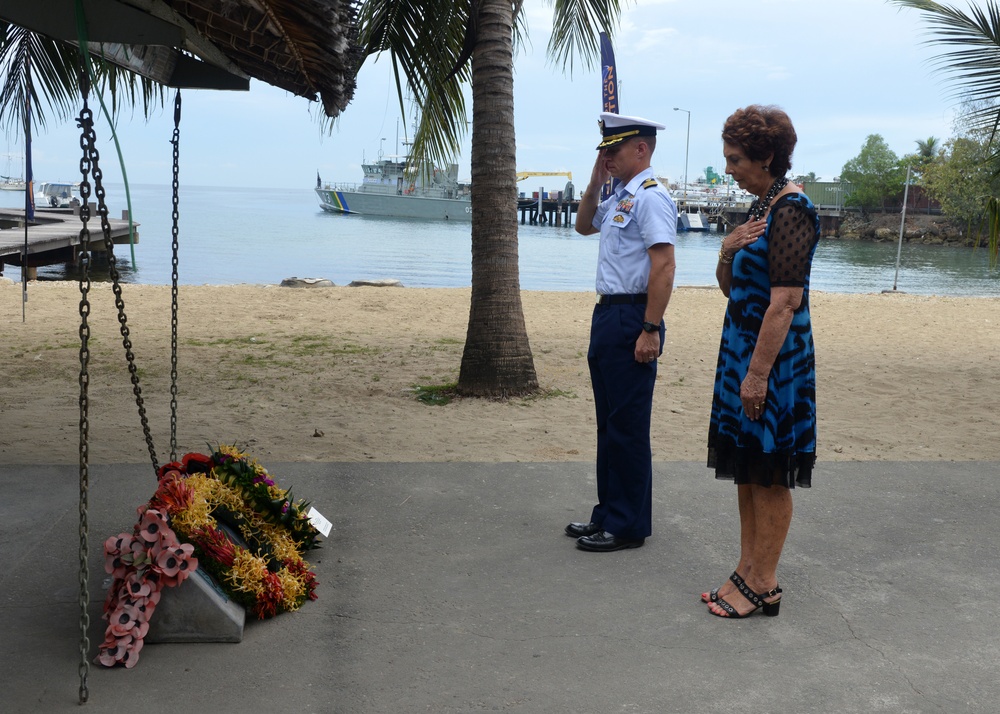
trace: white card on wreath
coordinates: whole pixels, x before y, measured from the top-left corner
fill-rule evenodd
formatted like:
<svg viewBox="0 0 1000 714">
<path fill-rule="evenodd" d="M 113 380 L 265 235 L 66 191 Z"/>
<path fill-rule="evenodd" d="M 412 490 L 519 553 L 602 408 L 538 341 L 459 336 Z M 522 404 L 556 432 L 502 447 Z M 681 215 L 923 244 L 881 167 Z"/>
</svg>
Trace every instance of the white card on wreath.
<svg viewBox="0 0 1000 714">
<path fill-rule="evenodd" d="M 311 523 L 324 537 L 328 537 L 332 527 L 332 523 L 313 507 L 311 507 L 307 515 Z"/>
</svg>

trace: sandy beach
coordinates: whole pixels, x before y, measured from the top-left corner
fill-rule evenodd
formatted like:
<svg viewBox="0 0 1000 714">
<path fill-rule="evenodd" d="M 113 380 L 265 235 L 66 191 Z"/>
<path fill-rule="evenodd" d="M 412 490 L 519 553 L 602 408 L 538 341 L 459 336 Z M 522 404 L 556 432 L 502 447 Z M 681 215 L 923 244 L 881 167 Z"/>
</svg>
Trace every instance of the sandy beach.
<svg viewBox="0 0 1000 714">
<path fill-rule="evenodd" d="M 245 285 L 180 287 L 177 450 L 182 453 L 221 443 L 238 443 L 265 463 L 288 461 L 444 461 L 501 462 L 592 461 L 594 454 L 594 414 L 585 355 L 593 297 L 590 293 L 524 292 L 524 312 L 542 394 L 504 402 L 463 399 L 433 407 L 416 400 L 413 388 L 457 381 L 468 316 L 470 290 L 361 287 L 303 289 Z M 1000 363 L 999 299 L 926 297 L 901 294 L 812 294 L 818 368 L 819 460 L 1000 460 L 994 380 Z M 70 464 L 79 462 L 80 292 L 75 282 L 30 283 L 23 323 L 21 285 L 0 283 L 0 365 L 0 464 Z M 652 420 L 655 461 L 702 461 L 724 298 L 717 289 L 676 289 L 667 314 L 667 342 L 660 366 Z M 111 285 L 95 283 L 90 297 L 90 463 L 140 463 L 149 459 L 126 362 Z M 170 457 L 170 286 L 125 285 L 123 295 L 142 394 L 159 462 Z"/>
</svg>

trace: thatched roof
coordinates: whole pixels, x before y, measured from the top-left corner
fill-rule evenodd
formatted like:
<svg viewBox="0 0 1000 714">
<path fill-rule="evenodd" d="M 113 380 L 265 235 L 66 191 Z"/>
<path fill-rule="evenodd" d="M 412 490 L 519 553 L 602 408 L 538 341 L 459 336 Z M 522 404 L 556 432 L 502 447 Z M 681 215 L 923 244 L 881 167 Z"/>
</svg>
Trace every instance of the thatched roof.
<svg viewBox="0 0 1000 714">
<path fill-rule="evenodd" d="M 336 116 L 348 105 L 356 86 L 355 76 L 362 57 L 361 50 L 357 45 L 356 6 L 352 0 L 163 0 L 247 75 L 301 96 L 322 101 L 326 115 Z"/>
<path fill-rule="evenodd" d="M 353 97 L 356 73 L 364 56 L 357 42 L 357 0 L 83 0 L 91 51 L 170 86 L 183 86 L 246 89 L 251 77 L 309 99 L 321 101 L 327 116 L 337 117 Z M 0 8 L 0 18 L 39 33 L 73 43 L 78 39 L 74 0 L 6 0 Z"/>
</svg>

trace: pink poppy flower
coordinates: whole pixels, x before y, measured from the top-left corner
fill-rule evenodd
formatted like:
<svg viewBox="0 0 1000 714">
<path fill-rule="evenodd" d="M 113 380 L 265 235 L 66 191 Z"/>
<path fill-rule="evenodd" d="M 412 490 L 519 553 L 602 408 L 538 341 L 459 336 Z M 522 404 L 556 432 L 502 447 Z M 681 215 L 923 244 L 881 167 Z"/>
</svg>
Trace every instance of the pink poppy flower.
<svg viewBox="0 0 1000 714">
<path fill-rule="evenodd" d="M 110 632 L 119 637 L 126 636 L 130 634 L 138 619 L 138 613 L 135 607 L 130 605 L 121 605 L 109 616 L 109 628 Z"/>
<path fill-rule="evenodd" d="M 101 645 L 99 654 L 94 661 L 107 667 L 114 667 L 126 654 L 126 647 L 120 644 L 117 638 L 111 636 L 112 642 Z"/>
<path fill-rule="evenodd" d="M 119 555 L 105 557 L 105 569 L 107 573 L 112 575 L 115 580 L 124 578 L 131 566 L 131 562 L 127 562 Z"/>
<path fill-rule="evenodd" d="M 124 655 L 120 661 L 122 662 L 127 669 L 131 669 L 137 664 L 139 653 L 143 647 L 144 643 L 142 639 L 132 639 L 130 643 L 126 646 Z"/>
<path fill-rule="evenodd" d="M 109 537 L 104 543 L 105 563 L 105 571 L 117 578 L 123 577 L 131 562 L 131 546 L 134 540 L 133 535 L 126 533 L 122 533 L 116 536 Z"/>
<path fill-rule="evenodd" d="M 116 536 L 109 537 L 104 543 L 105 553 L 112 554 L 121 554 L 129 551 L 130 545 L 134 538 L 131 534 L 122 532 Z"/>
<path fill-rule="evenodd" d="M 152 592 L 149 583 L 137 572 L 131 572 L 125 578 L 125 588 L 128 594 L 131 599 L 141 598 L 145 598 Z"/>
<path fill-rule="evenodd" d="M 152 602 L 152 597 L 147 597 L 143 598 L 140 598 L 132 602 L 138 613 L 138 618 L 139 622 L 149 622 L 150 619 L 155 609 L 156 602 Z M 159 591 L 155 595 L 158 603 L 159 595 Z"/>
<path fill-rule="evenodd" d="M 164 578 L 164 584 L 173 586 L 187 577 L 188 573 L 197 567 L 197 559 L 193 557 L 193 546 L 189 544 L 183 544 L 176 547 L 163 550 L 156 561 L 156 568 Z"/>
<path fill-rule="evenodd" d="M 138 534 L 141 539 L 148 543 L 153 543 L 159 540 L 162 531 L 169 528 L 163 514 L 159 511 L 152 509 L 145 512 L 142 516 L 138 528 Z"/>
</svg>

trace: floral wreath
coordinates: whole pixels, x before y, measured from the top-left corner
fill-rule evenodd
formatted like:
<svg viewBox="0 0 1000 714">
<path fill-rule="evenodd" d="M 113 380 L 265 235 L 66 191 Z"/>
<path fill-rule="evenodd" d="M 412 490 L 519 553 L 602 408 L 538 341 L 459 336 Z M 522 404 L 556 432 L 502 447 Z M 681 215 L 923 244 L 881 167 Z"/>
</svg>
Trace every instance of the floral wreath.
<svg viewBox="0 0 1000 714">
<path fill-rule="evenodd" d="M 317 546 L 318 532 L 306 513 L 309 503 L 294 500 L 291 490 L 281 489 L 258 462 L 238 450 L 235 446 L 221 446 L 210 455 L 189 452 L 180 462 L 167 463 L 158 470 L 158 487 L 149 502 L 137 509 L 139 519 L 132 532 L 110 537 L 104 542 L 105 570 L 114 577 L 101 616 L 109 623 L 96 662 L 110 667 L 122 663 L 127 669 L 135 666 L 163 587 L 178 585 L 199 567 L 211 575 L 224 593 L 263 620 L 298 608 L 308 600 L 315 600 L 316 579 L 302 553 Z"/>
</svg>

